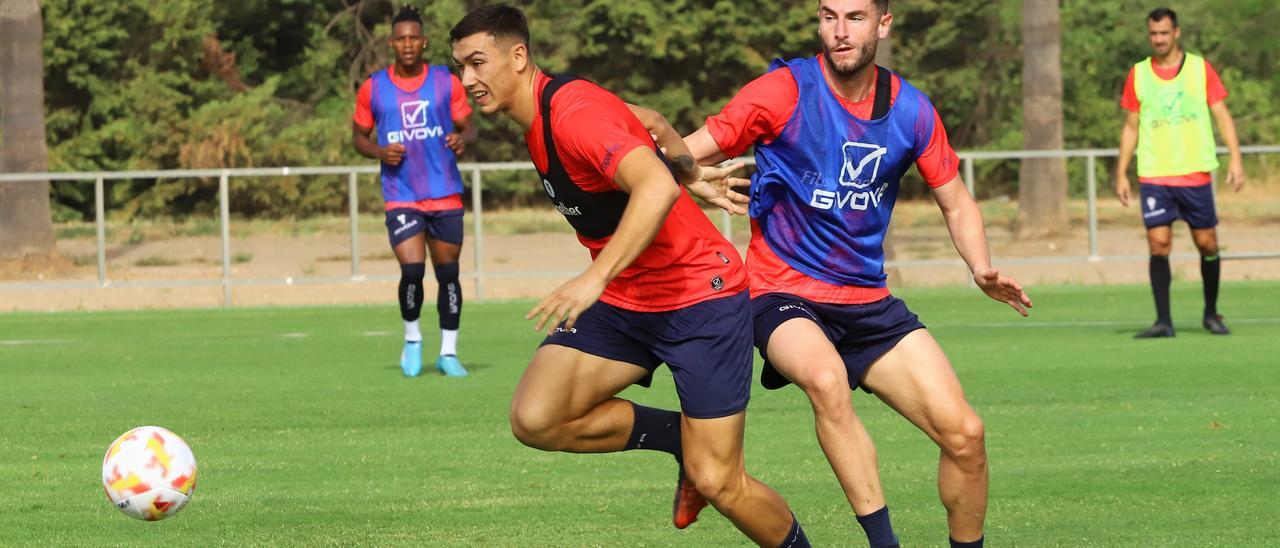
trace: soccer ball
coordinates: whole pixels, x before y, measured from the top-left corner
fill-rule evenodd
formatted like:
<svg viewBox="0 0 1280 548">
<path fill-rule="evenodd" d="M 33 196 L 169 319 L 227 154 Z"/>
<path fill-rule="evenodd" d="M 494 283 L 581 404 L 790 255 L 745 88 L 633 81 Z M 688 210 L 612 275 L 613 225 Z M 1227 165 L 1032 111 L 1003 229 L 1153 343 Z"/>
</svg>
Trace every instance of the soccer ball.
<svg viewBox="0 0 1280 548">
<path fill-rule="evenodd" d="M 141 520 L 156 521 L 172 516 L 182 509 L 193 495 L 196 482 L 197 465 L 192 451 L 184 441 L 169 430 L 154 426 L 143 426 L 131 430 L 120 436 L 109 446 L 103 461 L 103 486 L 109 501 L 127 515 Z"/>
</svg>

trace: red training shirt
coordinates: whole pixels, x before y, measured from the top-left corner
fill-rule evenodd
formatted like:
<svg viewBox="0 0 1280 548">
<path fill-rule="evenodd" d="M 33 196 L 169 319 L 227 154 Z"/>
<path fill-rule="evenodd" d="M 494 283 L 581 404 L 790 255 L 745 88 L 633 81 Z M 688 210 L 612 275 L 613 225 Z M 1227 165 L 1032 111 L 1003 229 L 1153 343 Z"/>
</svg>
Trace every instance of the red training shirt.
<svg viewBox="0 0 1280 548">
<path fill-rule="evenodd" d="M 737 252 L 682 188 L 681 194 L 651 244 L 618 276 L 607 287 L 599 300 L 623 309 L 641 312 L 655 312 L 675 310 L 708 300 L 736 294 L 747 288 L 746 274 Z M 552 131 L 558 156 L 571 180 L 587 193 L 618 190 L 613 181 L 621 159 L 639 147 L 656 150 L 649 132 L 620 98 L 592 83 L 581 80 L 564 84 L 552 99 Z M 536 101 L 536 114 L 530 130 L 525 136 L 532 161 L 544 172 L 547 168 L 547 154 L 542 132 L 543 122 L 540 101 Z M 579 234 L 578 238 L 595 260 L 610 238 L 590 239 Z M 551 77 L 541 73 L 535 92 L 539 98 Z M 723 288 L 714 289 L 711 279 L 721 277 Z"/>
</svg>

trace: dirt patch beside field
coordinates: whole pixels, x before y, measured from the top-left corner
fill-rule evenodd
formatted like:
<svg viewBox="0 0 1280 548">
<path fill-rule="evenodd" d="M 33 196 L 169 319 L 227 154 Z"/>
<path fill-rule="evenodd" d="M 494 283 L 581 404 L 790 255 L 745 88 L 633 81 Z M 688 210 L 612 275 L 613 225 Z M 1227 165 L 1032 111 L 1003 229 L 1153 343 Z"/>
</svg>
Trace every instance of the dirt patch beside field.
<svg viewBox="0 0 1280 548">
<path fill-rule="evenodd" d="M 80 227 L 63 227 L 57 244 L 59 256 L 0 265 L 0 311 L 42 311 L 221 306 L 223 300 L 221 246 L 217 231 L 116 227 L 107 242 L 107 287 L 58 287 L 70 282 L 93 286 L 98 281 L 96 244 L 92 231 Z M 378 218 L 362 218 L 358 246 L 360 282 L 352 282 L 351 245 L 346 219 L 300 223 L 250 221 L 234 225 L 230 251 L 232 279 L 254 283 L 231 287 L 232 303 L 242 306 L 301 305 L 370 303 L 392 305 L 398 271 Z M 1141 283 L 1147 280 L 1145 236 L 1136 209 L 1124 209 L 1105 199 L 1100 210 L 1099 254 L 1111 257 L 1129 257 L 1133 260 L 1023 264 L 1017 259 L 1035 257 L 1062 260 L 1090 255 L 1082 202 L 1072 204 L 1073 229 L 1059 237 L 1030 240 L 1015 240 L 1009 226 L 1016 205 L 994 201 L 983 202 L 992 250 L 998 267 L 1022 281 L 1032 292 L 1037 285 Z M 542 296 L 571 273 L 581 271 L 588 263 L 588 255 L 569 232 L 548 232 L 564 224 L 553 210 L 485 213 L 483 296 L 502 299 Z M 1280 252 L 1279 203 L 1257 190 L 1221 198 L 1220 241 L 1224 254 Z M 899 203 L 892 234 L 898 261 L 958 259 L 936 207 L 929 202 Z M 967 269 L 958 264 L 898 267 L 896 288 L 968 284 Z M 1229 261 L 1223 268 L 1224 280 L 1280 279 L 1280 259 Z M 464 277 L 475 272 L 476 242 L 468 217 L 468 235 L 461 262 Z M 1198 260 L 1174 257 L 1174 279 L 1199 279 Z M 1176 225 L 1175 254 L 1196 254 L 1184 224 Z M 745 221 L 734 219 L 734 242 L 744 249 L 748 237 Z M 183 287 L 126 287 L 131 283 L 182 282 Z M 476 298 L 476 280 L 466 278 L 463 291 L 468 298 Z"/>
</svg>

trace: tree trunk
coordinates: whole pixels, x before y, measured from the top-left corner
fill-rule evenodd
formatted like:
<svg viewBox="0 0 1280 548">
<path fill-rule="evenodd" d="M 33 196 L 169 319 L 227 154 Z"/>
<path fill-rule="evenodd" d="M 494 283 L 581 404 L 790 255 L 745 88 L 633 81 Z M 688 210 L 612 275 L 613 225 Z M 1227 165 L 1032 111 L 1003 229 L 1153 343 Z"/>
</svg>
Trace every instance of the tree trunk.
<svg viewBox="0 0 1280 548">
<path fill-rule="evenodd" d="M 1060 48 L 1061 32 L 1058 0 L 1023 0 L 1022 34 L 1024 47 L 1023 62 L 1023 147 L 1027 150 L 1060 150 L 1064 146 L 1062 101 L 1063 91 Z M 1019 188 L 1019 208 L 1017 232 L 1020 237 L 1033 237 L 1064 233 L 1069 225 L 1066 208 L 1067 192 L 1066 160 L 1060 159 L 1028 159 L 1021 162 Z"/>
<path fill-rule="evenodd" d="M 39 0 L 0 0 L 0 76 L 0 172 L 46 172 L 46 142 L 44 106 L 42 42 L 43 32 Z M 55 248 L 51 220 L 49 182 L 0 182 L 0 259 L 12 259 L 31 254 L 51 254 Z"/>
<path fill-rule="evenodd" d="M 878 41 L 875 63 L 886 68 L 891 68 L 893 63 L 892 46 L 892 33 L 889 37 Z M 886 233 L 883 245 L 885 262 L 892 261 L 897 259 L 896 247 L 894 241 L 892 227 Z M 901 270 L 896 267 L 886 268 L 887 282 L 889 286 L 899 286 L 903 281 Z"/>
</svg>

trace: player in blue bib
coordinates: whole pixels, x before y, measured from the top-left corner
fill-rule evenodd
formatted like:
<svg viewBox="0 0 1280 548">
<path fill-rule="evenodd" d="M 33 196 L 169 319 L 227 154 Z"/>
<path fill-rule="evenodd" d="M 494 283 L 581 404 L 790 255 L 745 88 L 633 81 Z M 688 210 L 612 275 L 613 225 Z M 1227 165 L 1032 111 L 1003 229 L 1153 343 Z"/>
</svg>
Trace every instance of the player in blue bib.
<svg viewBox="0 0 1280 548">
<path fill-rule="evenodd" d="M 427 65 L 422 58 L 427 42 L 418 10 L 406 5 L 394 18 L 389 42 L 397 58 L 393 66 L 373 72 L 358 90 L 353 125 L 353 143 L 359 154 L 381 160 L 381 179 L 389 241 L 400 265 L 401 279 L 396 293 L 406 334 L 400 361 L 403 374 L 412 377 L 422 373 L 422 335 L 418 324 L 423 302 L 426 255 L 430 255 L 438 287 L 436 303 L 441 331 L 441 345 L 435 368 L 443 374 L 455 377 L 468 375 L 456 355 L 462 303 L 458 260 L 463 239 L 462 182 L 456 159 L 466 146 L 460 134 L 466 129 L 471 110 L 460 81 L 443 65 Z"/>
<path fill-rule="evenodd" d="M 981 212 L 957 174 L 958 158 L 948 144 L 940 119 L 928 98 L 901 77 L 873 64 L 878 40 L 887 37 L 893 19 L 886 0 L 821 0 L 818 13 L 824 52 L 812 58 L 774 62 L 769 73 L 748 84 L 718 115 L 708 118 L 706 126 L 685 139 L 698 163 L 711 166 L 754 146 L 757 170 L 750 183 L 752 237 L 747 256 L 756 345 L 765 359 L 761 383 L 772 390 L 794 382 L 806 393 L 814 410 L 818 439 L 870 543 L 875 548 L 898 546 L 878 476 L 875 447 L 851 405 L 849 390 L 860 387 L 881 399 L 927 434 L 939 447 L 938 487 L 953 547 L 981 547 L 989 483 L 982 421 L 968 403 L 950 363 L 920 320 L 886 288 L 883 244 L 902 176 L 914 163 L 929 186 L 945 218 L 952 240 L 973 274 L 974 282 L 988 295 L 1025 315 L 1031 302 L 1016 281 L 991 267 Z M 741 198 L 726 190 L 723 197 L 736 201 Z"/>
</svg>

